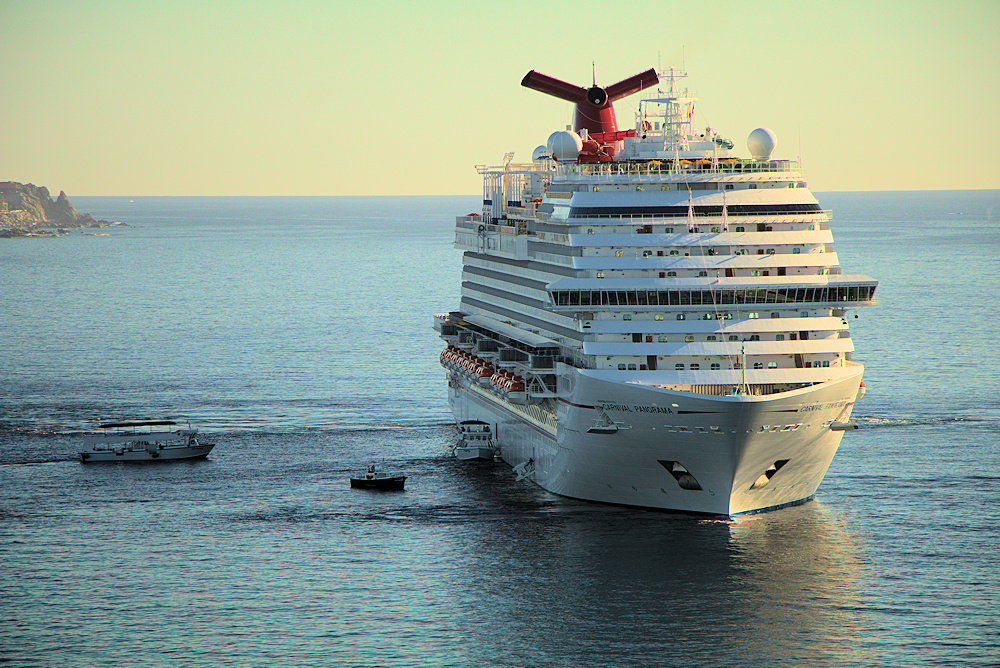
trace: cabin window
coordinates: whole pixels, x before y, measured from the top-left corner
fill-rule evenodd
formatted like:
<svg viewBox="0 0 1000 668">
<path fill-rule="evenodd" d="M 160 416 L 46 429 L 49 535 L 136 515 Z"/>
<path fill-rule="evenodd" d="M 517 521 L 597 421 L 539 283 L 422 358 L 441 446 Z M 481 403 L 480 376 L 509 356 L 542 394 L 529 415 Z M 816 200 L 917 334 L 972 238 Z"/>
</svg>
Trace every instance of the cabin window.
<svg viewBox="0 0 1000 668">
<path fill-rule="evenodd" d="M 801 253 L 801 249 L 797 247 L 796 247 L 792 249 L 792 254 L 799 254 Z"/>
<path fill-rule="evenodd" d="M 666 191 L 670 190 L 670 186 L 668 185 L 661 185 L 661 191 Z"/>
<path fill-rule="evenodd" d="M 637 368 L 636 364 L 628 364 L 628 370 L 637 370 Z"/>
<path fill-rule="evenodd" d="M 669 253 L 669 256 L 677 256 L 679 255 L 679 251 L 675 250 L 671 250 Z"/>
<path fill-rule="evenodd" d="M 721 368 L 719 363 L 712 363 L 711 366 L 711 370 L 720 370 L 720 368 Z"/>
<path fill-rule="evenodd" d="M 674 278 L 677 276 L 676 271 L 670 271 L 666 272 L 666 277 Z"/>
<path fill-rule="evenodd" d="M 652 251 L 648 250 L 644 250 L 642 254 L 642 255 L 644 258 L 652 256 Z"/>
<path fill-rule="evenodd" d="M 732 190 L 734 189 L 734 185 L 732 184 L 726 184 L 725 187 L 726 190 Z"/>
<path fill-rule="evenodd" d="M 594 234 L 594 230 L 593 228 L 589 228 L 587 231 L 587 234 Z"/>
<path fill-rule="evenodd" d="M 757 312 L 751 312 L 749 313 L 748 314 L 748 318 L 751 319 L 759 319 L 759 313 Z"/>
<path fill-rule="evenodd" d="M 690 343 L 690 342 L 694 342 L 694 336 L 692 335 L 686 335 L 684 339 L 684 341 Z"/>
<path fill-rule="evenodd" d="M 721 227 L 713 227 L 712 226 L 711 231 L 715 233 L 720 233 L 721 231 Z"/>
<path fill-rule="evenodd" d="M 728 341 L 734 342 L 732 341 L 738 341 L 738 335 L 728 335 Z"/>
<path fill-rule="evenodd" d="M 622 250 L 618 250 L 616 251 L 615 252 L 615 257 L 623 257 L 624 255 L 624 251 Z"/>
<path fill-rule="evenodd" d="M 664 335 L 662 335 L 658 337 L 658 342 L 661 343 L 667 343 L 668 341 L 668 337 Z"/>
<path fill-rule="evenodd" d="M 745 232 L 745 226 L 737 226 L 735 229 L 736 232 Z"/>
<path fill-rule="evenodd" d="M 823 361 L 822 366 L 824 367 L 828 367 L 830 366 L 830 362 L 827 360 L 825 361 Z"/>
<path fill-rule="evenodd" d="M 684 364 L 680 363 L 676 363 L 678 364 L 675 364 L 675 370 L 679 371 L 684 370 Z"/>
<path fill-rule="evenodd" d="M 700 365 L 697 363 L 693 363 L 691 364 L 690 365 L 690 370 L 698 370 L 700 369 Z"/>
<path fill-rule="evenodd" d="M 761 275 L 761 274 L 760 270 L 751 270 L 751 274 L 749 274 L 753 277 L 757 277 Z"/>
<path fill-rule="evenodd" d="M 749 250 L 744 248 L 739 250 L 734 254 L 739 255 L 749 255 Z"/>
<path fill-rule="evenodd" d="M 742 368 L 740 363 L 738 362 L 734 362 L 733 364 L 733 368 L 734 370 L 738 370 Z"/>
<path fill-rule="evenodd" d="M 775 254 L 775 249 L 771 248 L 772 249 L 767 249 L 766 253 L 767 255 L 771 255 Z"/>
<path fill-rule="evenodd" d="M 592 191 L 595 192 L 599 192 L 600 190 L 600 186 L 593 186 Z"/>
<path fill-rule="evenodd" d="M 667 234 L 671 234 L 674 232 L 674 228 L 672 227 L 668 227 L 664 228 L 664 233 Z"/>
<path fill-rule="evenodd" d="M 622 319 L 627 321 L 631 321 L 632 319 L 632 314 L 626 313 L 622 315 Z"/>
<path fill-rule="evenodd" d="M 774 361 L 770 362 L 769 362 L 767 366 L 768 369 L 776 369 L 778 365 L 777 366 L 777 362 L 772 362 Z"/>
<path fill-rule="evenodd" d="M 642 185 L 637 185 L 635 189 L 636 191 L 641 192 L 645 190 L 645 187 Z"/>
<path fill-rule="evenodd" d="M 785 339 L 785 335 L 783 334 L 776 334 L 775 336 L 775 340 L 778 341 L 784 341 Z"/>
<path fill-rule="evenodd" d="M 657 314 L 655 315 L 654 316 L 654 320 L 658 321 L 662 321 L 664 318 L 663 314 Z"/>
<path fill-rule="evenodd" d="M 606 278 L 605 277 L 604 271 L 598 271 L 596 275 L 597 278 L 600 279 Z"/>
<path fill-rule="evenodd" d="M 801 313 L 800 311 L 800 317 L 808 317 L 809 315 L 810 314 L 806 311 L 802 311 Z"/>
<path fill-rule="evenodd" d="M 686 319 L 686 315 L 682 313 L 678 313 L 676 316 L 676 320 L 680 321 Z"/>
<path fill-rule="evenodd" d="M 698 277 L 707 277 L 708 274 L 707 271 L 699 271 L 698 273 Z"/>
<path fill-rule="evenodd" d="M 748 187 L 748 189 L 757 189 L 757 184 L 749 184 Z"/>
<path fill-rule="evenodd" d="M 626 370 L 626 364 L 622 363 L 621 363 L 619 364 L 618 365 L 618 369 L 621 370 Z"/>
<path fill-rule="evenodd" d="M 754 334 L 749 336 L 747 340 L 750 341 L 758 341 L 761 339 L 760 338 L 759 334 Z"/>
<path fill-rule="evenodd" d="M 761 362 L 756 362 L 752 365 L 754 369 L 763 369 L 764 367 L 763 363 Z"/>
<path fill-rule="evenodd" d="M 716 335 L 709 335 L 706 337 L 706 341 L 717 341 L 717 339 Z"/>
</svg>

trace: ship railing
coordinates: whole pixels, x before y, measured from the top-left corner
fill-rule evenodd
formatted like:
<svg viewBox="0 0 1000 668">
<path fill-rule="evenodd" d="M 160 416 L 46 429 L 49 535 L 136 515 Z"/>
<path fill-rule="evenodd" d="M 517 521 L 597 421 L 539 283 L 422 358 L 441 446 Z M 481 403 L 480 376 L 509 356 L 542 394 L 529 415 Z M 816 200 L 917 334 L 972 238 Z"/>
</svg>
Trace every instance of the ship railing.
<svg viewBox="0 0 1000 668">
<path fill-rule="evenodd" d="M 549 253 L 528 250 L 528 257 L 532 259 L 550 264 L 557 264 L 570 267 L 573 266 L 573 256 L 567 256 Z"/>
<path fill-rule="evenodd" d="M 556 170 L 559 175 L 578 175 L 593 178 L 648 177 L 655 180 L 665 175 L 736 175 L 760 173 L 795 173 L 798 177 L 805 178 L 805 172 L 796 160 L 773 160 L 761 161 L 731 158 L 723 158 L 713 162 L 711 159 L 681 159 L 680 161 L 655 159 L 632 160 L 593 164 L 563 163 L 556 163 Z"/>
<path fill-rule="evenodd" d="M 725 384 L 657 384 L 652 386 L 669 390 L 716 396 L 731 396 L 742 393 L 739 385 Z M 814 383 L 799 383 L 797 384 L 750 384 L 745 387 L 745 392 L 753 396 L 764 396 L 810 386 Z"/>
<path fill-rule="evenodd" d="M 494 234 L 496 233 L 514 235 L 528 233 L 527 222 L 514 219 L 505 220 L 507 224 L 492 222 L 489 221 L 496 220 L 483 216 L 470 216 L 460 216 L 456 218 L 456 228 L 472 231 L 479 231 Z"/>
<path fill-rule="evenodd" d="M 521 173 L 552 172 L 551 166 L 545 161 L 534 163 L 509 163 L 500 166 L 476 165 L 475 167 L 478 173 L 482 175 L 489 174 L 516 174 Z"/>
<path fill-rule="evenodd" d="M 717 214 L 703 214 L 666 216 L 662 214 L 600 214 L 581 216 L 574 216 L 567 220 L 568 224 L 578 224 L 583 221 L 592 220 L 611 219 L 625 223 L 646 224 L 658 219 L 665 225 L 681 225 L 690 220 L 696 225 L 709 225 L 725 223 L 730 226 L 739 225 L 804 223 L 815 223 L 816 216 L 822 216 L 824 220 L 832 217 L 832 210 L 818 210 L 808 213 L 798 213 L 790 214 L 776 211 L 770 212 L 765 210 L 751 214 L 742 214 L 728 213 L 724 216 Z M 818 229 L 829 230 L 828 224 L 820 223 Z"/>
</svg>

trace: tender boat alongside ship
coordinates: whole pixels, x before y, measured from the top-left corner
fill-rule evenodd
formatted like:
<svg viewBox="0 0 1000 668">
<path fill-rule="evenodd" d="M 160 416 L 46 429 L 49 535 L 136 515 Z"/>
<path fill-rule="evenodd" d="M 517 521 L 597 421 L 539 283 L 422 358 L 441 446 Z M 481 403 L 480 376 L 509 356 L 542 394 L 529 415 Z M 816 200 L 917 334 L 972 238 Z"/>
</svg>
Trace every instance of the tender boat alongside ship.
<svg viewBox="0 0 1000 668">
<path fill-rule="evenodd" d="M 460 310 L 435 316 L 435 328 L 447 344 L 440 361 L 447 371 L 449 400 L 456 422 L 492 424 L 491 441 L 517 474 L 556 494 L 599 502 L 729 516 L 801 503 L 813 497 L 839 447 L 856 399 L 863 394 L 863 365 L 853 361 L 846 314 L 874 303 L 877 282 L 868 276 L 842 273 L 829 226 L 830 212 L 820 208 L 796 162 L 771 158 L 775 135 L 761 127 L 748 136 L 749 158 L 733 154 L 734 143 L 709 129 L 692 130 L 696 98 L 678 86 L 685 73 L 668 71 L 664 88 L 641 101 L 634 129 L 618 131 L 612 102 L 661 83 L 655 69 L 604 88 L 577 86 L 531 71 L 521 85 L 576 103 L 574 130 L 554 132 L 528 163 L 485 167 L 483 212 L 457 218 L 454 247 L 464 252 Z"/>
<path fill-rule="evenodd" d="M 138 421 L 100 424 L 103 433 L 85 436 L 84 449 L 79 453 L 83 462 L 160 461 L 205 458 L 216 444 L 200 442 L 197 437 L 199 431 L 189 425 L 185 428 L 168 429 L 177 425 L 175 421 Z M 157 430 L 162 427 L 169 428 Z"/>
<path fill-rule="evenodd" d="M 458 425 L 460 439 L 455 446 L 454 455 L 461 460 L 470 460 L 475 459 L 494 460 L 497 452 L 497 448 L 489 425 L 480 421 L 472 420 L 463 422 Z"/>
</svg>

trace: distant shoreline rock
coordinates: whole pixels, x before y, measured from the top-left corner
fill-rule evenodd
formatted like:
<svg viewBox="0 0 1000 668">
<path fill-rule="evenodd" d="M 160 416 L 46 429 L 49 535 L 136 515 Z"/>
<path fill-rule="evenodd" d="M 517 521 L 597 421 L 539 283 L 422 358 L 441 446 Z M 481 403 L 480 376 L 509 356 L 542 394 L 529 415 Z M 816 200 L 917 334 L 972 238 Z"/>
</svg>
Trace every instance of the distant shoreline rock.
<svg viewBox="0 0 1000 668">
<path fill-rule="evenodd" d="M 125 223 L 96 220 L 89 214 L 80 214 L 70 202 L 65 192 L 61 191 L 54 202 L 47 188 L 7 181 L 0 183 L 0 238 L 35 236 L 57 236 L 69 233 L 71 229 L 94 228 L 123 225 Z"/>
</svg>

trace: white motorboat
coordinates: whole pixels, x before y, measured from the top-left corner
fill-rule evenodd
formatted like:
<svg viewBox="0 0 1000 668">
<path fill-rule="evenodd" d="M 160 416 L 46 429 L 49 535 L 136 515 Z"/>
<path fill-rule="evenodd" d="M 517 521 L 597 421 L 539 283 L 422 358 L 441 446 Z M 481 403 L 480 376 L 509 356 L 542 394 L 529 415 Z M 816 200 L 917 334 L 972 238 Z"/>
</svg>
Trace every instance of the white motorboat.
<svg viewBox="0 0 1000 668">
<path fill-rule="evenodd" d="M 460 437 L 454 452 L 456 457 L 461 460 L 469 460 L 476 459 L 493 460 L 497 452 L 496 445 L 493 439 L 493 434 L 488 424 L 479 420 L 464 421 L 458 425 Z"/>
<path fill-rule="evenodd" d="M 82 462 L 145 462 L 205 458 L 216 444 L 198 441 L 198 429 L 189 427 L 172 429 L 178 423 L 171 421 L 138 421 L 133 422 L 104 423 L 99 426 L 104 432 L 85 437 L 84 448 L 80 453 Z"/>
</svg>

